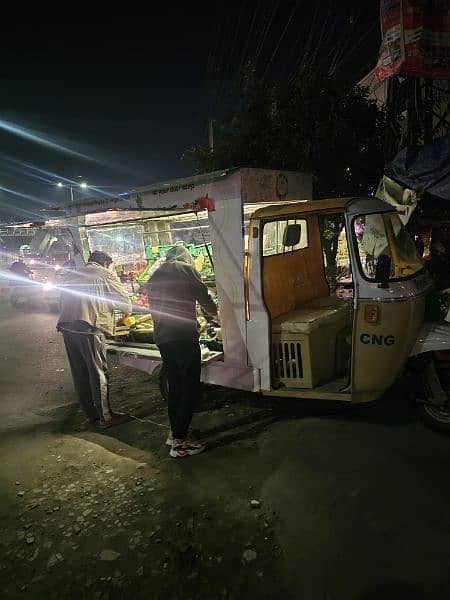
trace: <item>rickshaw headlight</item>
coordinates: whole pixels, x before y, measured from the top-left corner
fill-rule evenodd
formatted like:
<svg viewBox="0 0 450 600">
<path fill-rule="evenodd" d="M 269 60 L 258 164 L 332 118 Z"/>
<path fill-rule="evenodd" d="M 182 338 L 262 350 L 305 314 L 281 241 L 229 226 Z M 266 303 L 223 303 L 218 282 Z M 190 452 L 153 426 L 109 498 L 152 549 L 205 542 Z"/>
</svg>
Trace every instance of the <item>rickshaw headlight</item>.
<svg viewBox="0 0 450 600">
<path fill-rule="evenodd" d="M 365 306 L 364 315 L 365 322 L 369 323 L 374 324 L 378 323 L 380 314 L 379 306 L 378 305 L 374 305 L 370 304 L 372 305 L 367 305 Z"/>
</svg>

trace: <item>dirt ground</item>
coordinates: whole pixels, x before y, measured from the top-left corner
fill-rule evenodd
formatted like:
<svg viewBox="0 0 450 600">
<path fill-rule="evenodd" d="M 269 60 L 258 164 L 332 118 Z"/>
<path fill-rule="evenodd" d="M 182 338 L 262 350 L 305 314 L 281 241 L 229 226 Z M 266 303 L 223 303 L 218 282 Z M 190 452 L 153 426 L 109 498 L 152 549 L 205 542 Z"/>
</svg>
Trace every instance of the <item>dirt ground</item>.
<svg viewBox="0 0 450 600">
<path fill-rule="evenodd" d="M 118 410 L 129 410 L 134 418 L 128 423 L 103 433 L 86 423 L 77 405 L 61 340 L 54 328 L 56 317 L 42 310 L 26 311 L 13 310 L 3 301 L 0 334 L 0 531 L 0 571 L 2 578 L 2 598 L 122 598 L 179 599 L 264 598 L 309 599 L 442 598 L 450 595 L 450 482 L 450 440 L 423 427 L 398 391 L 376 405 L 353 409 L 311 404 L 276 410 L 259 396 L 208 387 L 194 419 L 194 430 L 208 442 L 208 452 L 184 460 L 172 460 L 164 443 L 168 429 L 166 411 L 155 382 L 144 374 L 121 368 L 112 369 L 112 404 Z"/>
</svg>

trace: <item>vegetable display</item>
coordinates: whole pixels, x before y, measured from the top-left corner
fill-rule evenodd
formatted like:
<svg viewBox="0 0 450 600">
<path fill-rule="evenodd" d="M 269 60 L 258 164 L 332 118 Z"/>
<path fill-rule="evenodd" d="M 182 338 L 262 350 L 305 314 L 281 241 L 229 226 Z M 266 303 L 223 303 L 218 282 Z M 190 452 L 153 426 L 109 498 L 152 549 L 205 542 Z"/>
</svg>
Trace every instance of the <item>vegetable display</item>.
<svg viewBox="0 0 450 600">
<path fill-rule="evenodd" d="M 146 290 L 146 284 L 151 276 L 153 271 L 162 262 L 169 249 L 176 245 L 183 245 L 190 253 L 194 261 L 196 270 L 200 273 L 202 279 L 208 286 L 213 299 L 217 302 L 213 266 L 211 260 L 212 253 L 211 244 L 189 244 L 182 241 L 175 244 L 155 246 L 147 245 L 145 249 L 147 265 L 133 280 L 139 284 L 139 289 L 131 295 L 132 302 L 138 312 L 149 308 L 149 301 Z M 125 316 L 118 320 L 116 327 L 117 334 L 126 344 L 128 340 L 132 342 L 153 343 L 153 333 L 154 327 L 151 314 L 134 314 Z M 198 308 L 197 315 L 200 343 L 211 350 L 222 351 L 222 336 L 220 327 L 214 327 Z"/>
</svg>

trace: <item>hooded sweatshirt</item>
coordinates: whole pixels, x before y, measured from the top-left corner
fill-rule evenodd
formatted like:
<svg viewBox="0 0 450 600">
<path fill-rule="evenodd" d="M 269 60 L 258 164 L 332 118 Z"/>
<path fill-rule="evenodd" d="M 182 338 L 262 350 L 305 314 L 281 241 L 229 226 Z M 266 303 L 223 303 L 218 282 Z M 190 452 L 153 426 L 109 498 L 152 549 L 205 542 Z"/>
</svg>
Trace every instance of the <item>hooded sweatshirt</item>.
<svg viewBox="0 0 450 600">
<path fill-rule="evenodd" d="M 217 314 L 217 309 L 204 284 L 195 268 L 192 257 L 186 249 L 180 245 L 170 249 L 166 256 L 166 260 L 152 275 L 147 285 L 147 289 L 152 316 L 154 323 L 154 338 L 157 345 L 169 342 L 186 341 L 196 342 L 199 338 L 196 311 L 196 302 L 198 302 L 204 311 L 212 316 Z"/>
</svg>

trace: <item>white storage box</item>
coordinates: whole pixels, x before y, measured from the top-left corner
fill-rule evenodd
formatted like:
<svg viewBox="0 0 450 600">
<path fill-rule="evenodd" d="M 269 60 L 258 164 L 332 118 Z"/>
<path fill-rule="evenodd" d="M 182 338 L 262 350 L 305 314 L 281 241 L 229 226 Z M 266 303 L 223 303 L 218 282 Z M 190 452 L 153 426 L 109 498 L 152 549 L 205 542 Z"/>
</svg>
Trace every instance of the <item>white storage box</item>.
<svg viewBox="0 0 450 600">
<path fill-rule="evenodd" d="M 274 319 L 272 323 L 272 374 L 274 383 L 281 383 L 288 387 L 299 388 L 313 388 L 320 384 L 333 379 L 336 374 L 336 341 L 338 333 L 350 325 L 352 314 L 351 306 L 335 297 L 326 297 L 314 300 L 300 308 Z"/>
</svg>

